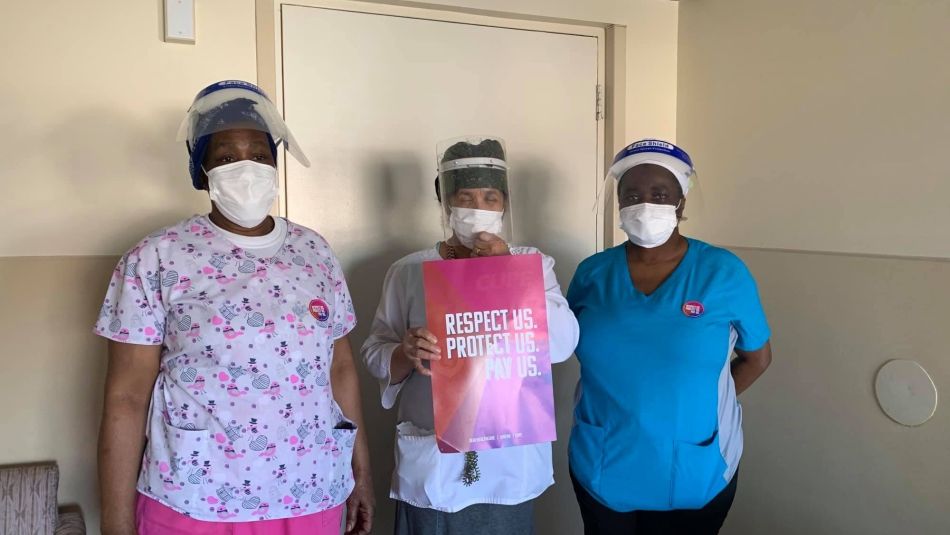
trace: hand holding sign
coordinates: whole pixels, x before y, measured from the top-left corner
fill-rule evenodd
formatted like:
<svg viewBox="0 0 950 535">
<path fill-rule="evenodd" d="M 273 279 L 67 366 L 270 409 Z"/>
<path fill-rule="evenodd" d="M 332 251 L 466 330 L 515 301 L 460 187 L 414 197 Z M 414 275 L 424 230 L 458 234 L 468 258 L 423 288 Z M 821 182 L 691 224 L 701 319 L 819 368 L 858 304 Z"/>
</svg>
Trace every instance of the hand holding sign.
<svg viewBox="0 0 950 535">
<path fill-rule="evenodd" d="M 400 348 L 407 359 L 409 360 L 416 372 L 426 376 L 431 376 L 431 371 L 423 365 L 423 360 L 439 360 L 441 351 L 438 345 L 438 340 L 431 332 L 424 328 L 413 328 L 408 330 L 401 344 Z"/>
</svg>

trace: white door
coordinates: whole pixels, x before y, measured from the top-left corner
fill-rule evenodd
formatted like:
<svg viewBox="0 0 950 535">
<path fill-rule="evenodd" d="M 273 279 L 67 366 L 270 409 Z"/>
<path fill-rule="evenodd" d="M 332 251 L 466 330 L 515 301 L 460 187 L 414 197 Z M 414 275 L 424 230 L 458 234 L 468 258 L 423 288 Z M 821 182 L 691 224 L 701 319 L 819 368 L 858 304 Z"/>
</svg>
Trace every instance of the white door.
<svg viewBox="0 0 950 535">
<path fill-rule="evenodd" d="M 362 343 L 375 311 L 384 274 L 393 261 L 410 252 L 433 245 L 443 237 L 433 183 L 436 173 L 436 142 L 470 133 L 504 137 L 508 150 L 516 243 L 536 246 L 556 259 L 558 276 L 565 291 L 578 262 L 596 251 L 599 242 L 593 205 L 602 174 L 596 102 L 599 45 L 597 37 L 290 5 L 282 5 L 282 92 L 286 120 L 314 164 L 309 170 L 290 160 L 285 174 L 287 217 L 323 233 L 341 258 L 353 296 L 361 325 L 352 338 L 356 350 Z M 557 488 L 548 491 L 538 505 L 538 533 L 574 532 L 579 523 L 567 471 L 566 452 L 577 366 L 572 363 L 559 366 L 555 372 L 559 440 L 555 447 Z M 393 415 L 380 411 L 378 386 L 364 380 L 364 403 L 380 506 L 377 534 L 391 532 L 392 504 L 386 497 L 392 465 Z"/>
</svg>

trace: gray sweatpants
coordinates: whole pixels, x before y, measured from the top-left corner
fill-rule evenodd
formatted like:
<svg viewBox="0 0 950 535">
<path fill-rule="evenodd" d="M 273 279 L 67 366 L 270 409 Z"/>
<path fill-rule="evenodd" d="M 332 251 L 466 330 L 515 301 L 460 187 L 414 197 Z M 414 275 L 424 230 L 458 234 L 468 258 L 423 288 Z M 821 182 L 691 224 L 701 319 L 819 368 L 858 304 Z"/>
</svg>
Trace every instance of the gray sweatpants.
<svg viewBox="0 0 950 535">
<path fill-rule="evenodd" d="M 533 500 L 515 505 L 476 504 L 454 513 L 448 513 L 431 509 L 417 507 L 397 500 L 395 528 L 394 535 L 533 535 Z"/>
</svg>

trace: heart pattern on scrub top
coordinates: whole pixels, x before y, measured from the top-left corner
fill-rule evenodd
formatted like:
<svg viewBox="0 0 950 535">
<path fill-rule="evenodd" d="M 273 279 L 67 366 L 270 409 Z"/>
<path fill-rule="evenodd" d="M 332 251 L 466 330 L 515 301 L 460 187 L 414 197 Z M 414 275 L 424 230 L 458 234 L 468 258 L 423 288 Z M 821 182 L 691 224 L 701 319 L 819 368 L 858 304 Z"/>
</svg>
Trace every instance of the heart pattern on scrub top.
<svg viewBox="0 0 950 535">
<path fill-rule="evenodd" d="M 169 270 L 162 279 L 162 285 L 165 287 L 169 287 L 175 285 L 179 280 L 179 275 L 177 271 L 173 270 Z"/>
<path fill-rule="evenodd" d="M 180 377 L 183 382 L 190 383 L 194 382 L 196 378 L 197 374 L 197 370 L 192 367 L 188 367 L 181 372 Z"/>
<path fill-rule="evenodd" d="M 249 443 L 249 447 L 254 451 L 262 451 L 266 448 L 268 443 L 266 435 L 258 435 Z"/>
<path fill-rule="evenodd" d="M 271 381 L 270 377 L 266 374 L 261 374 L 253 380 L 252 385 L 256 388 L 262 390 L 267 388 L 271 385 Z"/>
<path fill-rule="evenodd" d="M 264 324 L 264 317 L 262 313 L 258 312 L 255 312 L 249 316 L 247 322 L 248 325 L 255 328 L 260 327 Z"/>
</svg>

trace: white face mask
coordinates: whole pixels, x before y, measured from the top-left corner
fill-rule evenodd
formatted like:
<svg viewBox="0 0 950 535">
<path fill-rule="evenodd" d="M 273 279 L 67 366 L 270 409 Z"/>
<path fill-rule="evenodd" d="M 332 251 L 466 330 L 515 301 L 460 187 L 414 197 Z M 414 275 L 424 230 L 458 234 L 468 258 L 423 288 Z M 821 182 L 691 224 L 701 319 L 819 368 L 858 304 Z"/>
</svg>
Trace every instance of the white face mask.
<svg viewBox="0 0 950 535">
<path fill-rule="evenodd" d="M 260 224 L 267 216 L 274 202 L 278 191 L 275 167 L 249 160 L 243 160 L 216 167 L 205 173 L 208 177 L 210 198 L 224 217 L 243 228 L 253 228 Z"/>
<path fill-rule="evenodd" d="M 476 235 L 482 232 L 486 232 L 497 235 L 503 230 L 503 220 L 504 212 L 488 210 L 452 207 L 449 219 L 449 225 L 462 245 L 470 249 L 473 247 Z"/>
<path fill-rule="evenodd" d="M 619 212 L 621 222 L 620 227 L 627 235 L 630 241 L 636 245 L 647 248 L 655 248 L 667 242 L 678 225 L 677 210 L 679 206 L 645 203 L 624 207 Z"/>
</svg>

